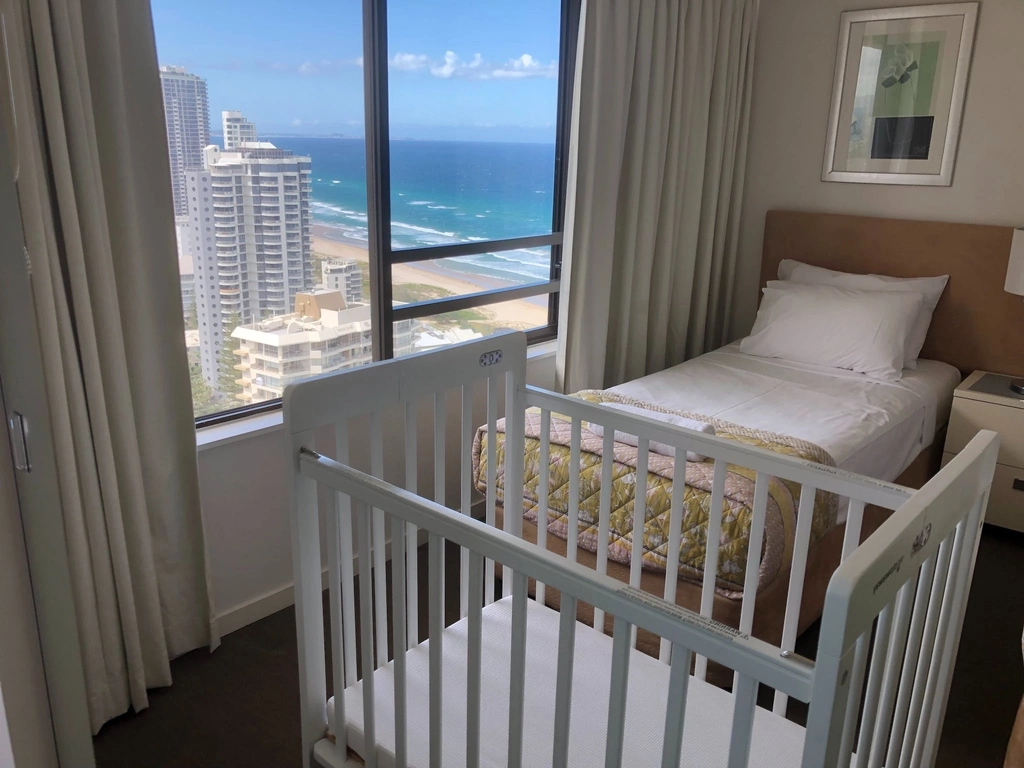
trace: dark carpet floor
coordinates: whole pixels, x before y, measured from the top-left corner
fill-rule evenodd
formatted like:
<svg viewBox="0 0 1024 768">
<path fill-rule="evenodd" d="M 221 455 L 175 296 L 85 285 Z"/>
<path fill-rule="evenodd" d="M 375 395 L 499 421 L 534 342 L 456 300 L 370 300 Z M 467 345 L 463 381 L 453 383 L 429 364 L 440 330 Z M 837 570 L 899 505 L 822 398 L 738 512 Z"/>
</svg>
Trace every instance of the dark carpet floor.
<svg viewBox="0 0 1024 768">
<path fill-rule="evenodd" d="M 106 724 L 94 741 L 98 768 L 265 768 L 299 768 L 298 678 L 294 612 L 289 608 L 226 636 L 217 652 L 196 651 L 172 661 L 173 687 L 150 692 L 150 707 L 139 714 L 130 713 Z M 1024 668 L 1021 657 L 1021 633 L 1024 617 L 1024 536 L 987 526 L 982 538 L 937 765 L 941 768 L 1000 767 L 1020 697 L 1024 692 Z M 452 550 L 447 557 L 448 606 L 456 606 L 458 558 Z M 420 616 L 425 622 L 427 605 L 421 604 Z M 419 560 L 423 569 L 427 560 L 424 549 Z"/>
</svg>

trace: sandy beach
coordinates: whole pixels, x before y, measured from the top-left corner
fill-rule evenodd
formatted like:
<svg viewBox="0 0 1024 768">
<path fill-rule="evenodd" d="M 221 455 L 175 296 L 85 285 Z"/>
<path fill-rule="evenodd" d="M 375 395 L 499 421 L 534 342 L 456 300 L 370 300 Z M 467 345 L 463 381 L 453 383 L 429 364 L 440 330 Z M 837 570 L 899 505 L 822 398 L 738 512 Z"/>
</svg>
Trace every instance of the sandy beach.
<svg viewBox="0 0 1024 768">
<path fill-rule="evenodd" d="M 394 265 L 392 269 L 392 279 L 397 284 L 423 284 L 438 287 L 456 295 L 461 295 L 510 286 L 515 284 L 483 276 L 470 276 L 455 272 L 434 261 L 428 261 L 423 263 Z M 547 296 L 540 296 L 481 307 L 477 310 L 505 327 L 523 330 L 547 325 Z M 347 240 L 337 229 L 321 224 L 313 224 L 312 250 L 316 253 L 335 258 L 349 258 L 368 263 L 368 253 L 366 248 Z"/>
</svg>

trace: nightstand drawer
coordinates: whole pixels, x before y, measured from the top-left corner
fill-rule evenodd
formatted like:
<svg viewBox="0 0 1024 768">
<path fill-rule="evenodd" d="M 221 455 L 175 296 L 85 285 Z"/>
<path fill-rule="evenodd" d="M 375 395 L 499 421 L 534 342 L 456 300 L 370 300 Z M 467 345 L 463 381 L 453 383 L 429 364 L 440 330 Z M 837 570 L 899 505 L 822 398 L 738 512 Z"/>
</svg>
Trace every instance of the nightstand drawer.
<svg viewBox="0 0 1024 768">
<path fill-rule="evenodd" d="M 998 463 L 1014 467 L 1024 467 L 1024 409 L 956 397 L 953 402 L 944 451 L 958 453 L 966 446 L 979 430 L 986 429 L 1000 432 L 1001 439 Z"/>
<path fill-rule="evenodd" d="M 1024 532 L 1024 469 L 998 464 L 996 467 L 985 519 L 987 523 Z M 948 452 L 943 455 L 943 467 L 956 455 Z"/>
</svg>

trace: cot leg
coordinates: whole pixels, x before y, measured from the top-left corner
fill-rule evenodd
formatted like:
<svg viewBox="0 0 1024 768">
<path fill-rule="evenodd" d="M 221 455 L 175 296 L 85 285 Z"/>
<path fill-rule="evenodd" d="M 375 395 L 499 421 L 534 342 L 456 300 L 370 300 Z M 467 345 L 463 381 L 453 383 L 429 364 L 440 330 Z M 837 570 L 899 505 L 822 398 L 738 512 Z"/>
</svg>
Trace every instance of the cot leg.
<svg viewBox="0 0 1024 768">
<path fill-rule="evenodd" d="M 301 447 L 314 445 L 313 431 L 306 431 L 293 435 L 289 448 L 288 462 L 291 469 L 293 490 L 290 502 L 290 509 L 297 640 L 299 652 L 299 673 L 302 755 L 302 767 L 308 768 L 312 765 L 314 744 L 325 736 L 327 728 L 326 705 L 326 670 L 320 566 L 320 545 L 316 482 L 300 474 L 299 461 Z"/>
</svg>

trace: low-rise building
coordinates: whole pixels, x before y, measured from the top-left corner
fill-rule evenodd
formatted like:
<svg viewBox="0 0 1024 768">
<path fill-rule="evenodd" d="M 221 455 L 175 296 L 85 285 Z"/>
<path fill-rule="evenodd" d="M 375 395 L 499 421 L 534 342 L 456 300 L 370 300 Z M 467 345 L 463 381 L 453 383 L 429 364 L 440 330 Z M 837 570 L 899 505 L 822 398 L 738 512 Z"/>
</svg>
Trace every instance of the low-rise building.
<svg viewBox="0 0 1024 768">
<path fill-rule="evenodd" d="M 237 381 L 243 391 L 236 396 L 245 403 L 256 403 L 281 397 L 285 386 L 293 381 L 339 370 L 361 366 L 372 362 L 371 312 L 368 304 L 347 305 L 340 291 L 319 290 L 297 294 L 295 313 L 271 317 L 251 324 L 238 326 L 231 335 L 241 343 L 235 353 L 240 358 L 236 368 L 242 374 Z M 414 352 L 413 333 L 416 320 L 395 323 L 395 355 L 400 356 Z"/>
</svg>

